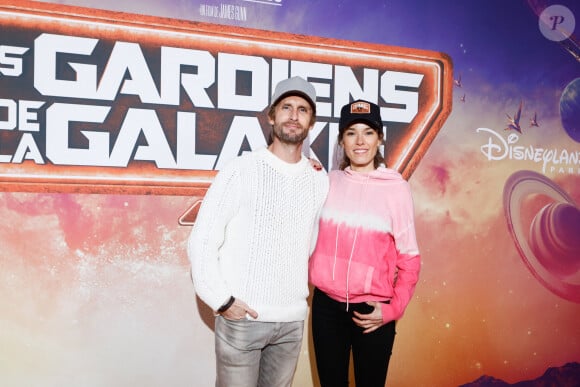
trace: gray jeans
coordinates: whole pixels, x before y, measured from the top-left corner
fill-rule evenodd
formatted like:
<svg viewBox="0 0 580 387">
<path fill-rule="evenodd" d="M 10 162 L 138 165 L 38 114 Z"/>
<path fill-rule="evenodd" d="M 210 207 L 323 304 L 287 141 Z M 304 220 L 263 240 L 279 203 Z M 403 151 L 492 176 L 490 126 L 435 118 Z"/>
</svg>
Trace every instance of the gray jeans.
<svg viewBox="0 0 580 387">
<path fill-rule="evenodd" d="M 290 322 L 261 322 L 246 320 L 228 320 L 218 315 L 215 322 L 215 345 L 217 369 L 216 376 L 216 387 L 283 387 L 291 385 L 301 348 L 304 325 L 304 321 Z"/>
</svg>

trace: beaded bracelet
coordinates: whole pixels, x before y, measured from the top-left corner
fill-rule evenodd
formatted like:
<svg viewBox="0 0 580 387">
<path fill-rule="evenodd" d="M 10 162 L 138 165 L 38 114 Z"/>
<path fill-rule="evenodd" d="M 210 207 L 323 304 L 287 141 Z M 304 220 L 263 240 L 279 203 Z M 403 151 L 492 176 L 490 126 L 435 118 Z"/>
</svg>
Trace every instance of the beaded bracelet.
<svg viewBox="0 0 580 387">
<path fill-rule="evenodd" d="M 233 304 L 235 302 L 235 298 L 232 296 L 231 295 L 230 299 L 217 310 L 218 313 L 222 313 L 229 309 Z"/>
</svg>

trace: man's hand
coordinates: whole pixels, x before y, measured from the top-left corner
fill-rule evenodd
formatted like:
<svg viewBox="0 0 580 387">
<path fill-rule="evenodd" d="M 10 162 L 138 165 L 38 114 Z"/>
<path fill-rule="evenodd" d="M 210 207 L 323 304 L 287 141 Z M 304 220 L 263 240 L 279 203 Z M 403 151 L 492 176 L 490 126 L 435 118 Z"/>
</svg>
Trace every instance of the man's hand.
<svg viewBox="0 0 580 387">
<path fill-rule="evenodd" d="M 225 311 L 219 314 L 225 318 L 231 320 L 240 320 L 246 317 L 246 313 L 253 318 L 256 319 L 258 316 L 257 312 L 252 309 L 244 302 L 236 298 L 233 304 Z"/>
</svg>

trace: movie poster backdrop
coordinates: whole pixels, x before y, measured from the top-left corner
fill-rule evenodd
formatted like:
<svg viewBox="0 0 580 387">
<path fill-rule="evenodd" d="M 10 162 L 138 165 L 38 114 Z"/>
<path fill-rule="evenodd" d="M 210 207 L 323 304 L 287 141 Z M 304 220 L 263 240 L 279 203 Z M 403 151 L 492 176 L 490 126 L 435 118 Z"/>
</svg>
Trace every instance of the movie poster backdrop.
<svg viewBox="0 0 580 387">
<path fill-rule="evenodd" d="M 363 98 L 379 103 L 387 137 L 382 150 L 388 166 L 399 171 L 412 185 L 423 266 L 415 295 L 399 324 L 388 379 L 388 386 L 441 386 L 484 385 L 497 378 L 506 383 L 534 380 L 571 385 L 580 378 L 580 158 L 580 53 L 577 22 L 580 6 L 572 1 L 444 1 L 430 4 L 420 1 L 337 1 L 293 2 L 286 0 L 176 1 L 146 0 L 138 2 L 1 0 L 0 5 L 0 214 L 2 218 L 0 268 L 0 384 L 8 386 L 40 385 L 45 386 L 212 386 L 214 381 L 213 312 L 195 296 L 185 246 L 200 203 L 216 172 L 238 155 L 265 146 L 270 129 L 265 115 L 276 82 L 298 74 L 314 84 L 317 94 L 317 121 L 302 151 L 329 170 L 336 167 L 339 108 L 352 99 Z M 307 328 L 294 386 L 318 385 Z"/>
</svg>

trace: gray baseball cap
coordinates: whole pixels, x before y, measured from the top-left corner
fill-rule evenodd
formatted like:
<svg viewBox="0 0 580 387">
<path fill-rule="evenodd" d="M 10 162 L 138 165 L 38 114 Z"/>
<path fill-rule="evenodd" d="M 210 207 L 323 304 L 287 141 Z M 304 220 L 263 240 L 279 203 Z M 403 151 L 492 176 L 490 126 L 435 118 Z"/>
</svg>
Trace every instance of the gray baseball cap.
<svg viewBox="0 0 580 387">
<path fill-rule="evenodd" d="M 316 92 L 314 86 L 301 77 L 295 76 L 279 82 L 276 86 L 271 101 L 272 101 L 271 106 L 272 106 L 278 103 L 280 99 L 290 95 L 297 95 L 306 99 L 311 106 L 314 112 L 316 112 Z"/>
</svg>

